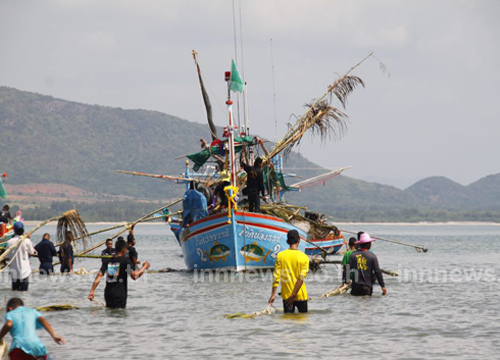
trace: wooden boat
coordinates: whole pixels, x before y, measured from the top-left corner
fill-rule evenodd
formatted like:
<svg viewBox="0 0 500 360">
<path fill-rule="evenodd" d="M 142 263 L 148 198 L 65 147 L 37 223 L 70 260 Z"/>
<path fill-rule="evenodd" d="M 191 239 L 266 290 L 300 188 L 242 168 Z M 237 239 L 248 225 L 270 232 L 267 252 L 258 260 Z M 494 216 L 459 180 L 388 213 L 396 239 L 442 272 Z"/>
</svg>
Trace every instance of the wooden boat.
<svg viewBox="0 0 500 360">
<path fill-rule="evenodd" d="M 5 243 L 9 240 L 14 236 L 14 232 L 13 228 L 8 228 L 7 229 L 6 224 L 0 223 L 0 249 L 4 249 L 5 247 Z"/>
<path fill-rule="evenodd" d="M 181 228 L 178 219 L 170 219 L 169 223 L 177 238 L 182 249 L 186 265 L 189 270 L 202 269 L 229 269 L 238 271 L 273 267 L 277 254 L 288 247 L 286 240 L 287 231 L 294 229 L 298 231 L 301 239 L 299 248 L 311 255 L 322 252 L 319 247 L 332 254 L 336 253 L 345 241 L 337 228 L 309 219 L 299 213 L 302 207 L 284 204 L 280 196 L 286 191 L 298 191 L 303 187 L 310 187 L 324 182 L 340 174 L 345 168 L 338 169 L 290 186 L 285 186 L 280 153 L 288 153 L 301 139 L 308 130 L 316 131 L 324 138 L 344 131 L 347 115 L 330 104 L 333 94 L 345 105 L 347 97 L 359 85 L 364 86 L 363 80 L 349 74 L 368 58 L 371 54 L 330 85 L 324 95 L 307 105 L 307 110 L 288 130 L 283 139 L 268 152 L 260 138 L 250 138 L 247 117 L 244 118 L 244 126 L 236 127 L 233 122 L 231 91 L 243 92 L 244 83 L 237 72 L 234 62 L 231 72 L 226 72 L 228 126 L 224 128 L 222 136 L 217 136 L 217 130 L 212 121 L 211 108 L 203 83 L 195 52 L 193 52 L 197 68 L 212 139 L 212 144 L 201 138 L 203 151 L 185 156 L 195 163 L 194 171 L 198 171 L 211 156 L 216 160 L 219 174 L 198 179 L 186 169 L 186 173 L 179 177 L 175 177 L 134 172 L 125 172 L 133 175 L 148 176 L 186 184 L 192 179 L 209 187 L 223 184 L 222 178 L 230 184 L 224 187 L 224 191 L 229 199 L 229 207 L 217 213 L 206 216 Z M 252 150 L 254 146 L 261 146 L 264 153 L 264 164 L 267 169 L 263 176 L 271 183 L 266 191 L 272 196 L 271 209 L 263 214 L 250 213 L 237 208 L 237 200 L 233 199 L 240 191 L 246 175 L 240 168 L 236 160 L 236 153 L 247 149 L 245 156 L 247 164 L 253 162 Z M 317 246 L 308 244 L 305 240 L 314 242 Z"/>
<path fill-rule="evenodd" d="M 313 244 L 317 246 L 314 246 L 308 243 L 304 252 L 308 255 L 322 255 L 325 250 L 327 255 L 333 255 L 337 253 L 341 249 L 345 242 L 344 236 L 340 232 L 337 237 L 333 236 L 331 238 L 321 239 L 312 239 L 308 241 Z"/>
<path fill-rule="evenodd" d="M 301 241 L 298 248 L 305 252 L 307 233 L 277 217 L 231 209 L 229 213 L 221 213 L 208 216 L 191 224 L 180 233 L 180 243 L 188 270 L 215 269 L 225 269 L 239 271 L 273 268 L 276 257 L 279 252 L 290 247 L 286 242 L 288 230 L 298 230 Z M 178 225 L 171 228 L 178 229 Z"/>
</svg>

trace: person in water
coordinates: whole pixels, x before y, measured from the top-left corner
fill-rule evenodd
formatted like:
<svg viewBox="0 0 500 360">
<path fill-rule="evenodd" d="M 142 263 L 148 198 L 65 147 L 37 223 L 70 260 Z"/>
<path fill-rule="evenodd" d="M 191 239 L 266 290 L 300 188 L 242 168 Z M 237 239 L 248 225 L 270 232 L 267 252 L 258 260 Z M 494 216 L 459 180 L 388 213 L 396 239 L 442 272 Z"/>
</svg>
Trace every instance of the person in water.
<svg viewBox="0 0 500 360">
<path fill-rule="evenodd" d="M 341 265 L 342 265 L 343 269 L 344 272 L 346 267 L 349 261 L 350 256 L 353 252 L 357 250 L 356 247 L 357 238 L 351 237 L 348 244 L 349 250 L 345 252 L 344 256 L 343 257 Z M 344 282 L 343 284 L 345 285 L 346 283 Z"/>
<path fill-rule="evenodd" d="M 349 260 L 343 271 L 343 282 L 344 284 L 348 282 L 350 277 L 352 281 L 352 286 L 351 295 L 356 296 L 371 296 L 373 291 L 373 284 L 376 277 L 377 280 L 382 289 L 382 293 L 385 297 L 387 291 L 381 270 L 378 261 L 377 256 L 370 251 L 371 243 L 375 241 L 368 233 L 363 233 L 355 244 L 360 246 L 359 250 L 355 251 L 350 255 Z"/>
<path fill-rule="evenodd" d="M 63 243 L 62 243 L 58 252 L 59 260 L 60 258 L 61 267 L 60 269 L 61 273 L 73 272 L 74 256 L 72 244 L 73 240 L 73 235 L 71 231 L 67 231 L 65 235 L 65 239 Z"/>
<path fill-rule="evenodd" d="M 104 259 L 103 263 L 100 270 L 95 279 L 88 297 L 89 301 L 93 301 L 96 289 L 102 278 L 106 273 L 106 285 L 104 295 L 107 308 L 115 309 L 116 308 L 126 308 L 128 293 L 127 281 L 129 276 L 134 280 L 138 280 L 151 265 L 146 261 L 142 266 L 140 270 L 135 270 L 132 263 L 127 255 L 127 243 L 122 239 L 118 239 L 115 244 L 116 254 L 110 259 Z"/>
<path fill-rule="evenodd" d="M 133 265 L 133 269 L 137 269 L 137 268 L 140 263 L 138 259 L 138 253 L 136 249 L 135 248 L 136 240 L 134 234 L 134 227 L 132 227 L 127 237 L 128 253 L 128 255 Z"/>
<path fill-rule="evenodd" d="M 53 261 L 53 257 L 57 255 L 57 252 L 54 245 L 50 240 L 50 234 L 45 233 L 41 241 L 35 246 L 35 250 L 37 251 L 39 260 L 40 262 L 39 273 L 43 275 L 49 275 L 54 272 Z"/>
<path fill-rule="evenodd" d="M 2 341 L 5 335 L 10 332 L 12 338 L 12 342 L 9 353 L 9 359 L 14 360 L 23 360 L 32 359 L 34 360 L 47 359 L 47 352 L 45 346 L 37 335 L 35 330 L 43 328 L 48 332 L 56 343 L 60 345 L 65 344 L 65 339 L 55 333 L 47 320 L 42 316 L 40 312 L 34 309 L 26 307 L 21 299 L 17 298 L 12 298 L 8 300 L 6 307 L 5 323 L 0 331 L 0 341 Z"/>
<path fill-rule="evenodd" d="M 308 298 L 306 287 L 304 282 L 309 270 L 309 259 L 307 255 L 298 249 L 300 240 L 299 234 L 297 230 L 290 230 L 287 235 L 287 242 L 291 248 L 278 253 L 273 273 L 272 293 L 269 302 L 270 306 L 274 302 L 278 286 L 281 282 L 281 295 L 283 299 L 284 313 L 294 313 L 296 307 L 300 313 L 306 313 L 308 310 L 307 302 Z"/>
<path fill-rule="evenodd" d="M 259 193 L 261 193 L 264 201 L 266 200 L 263 177 L 262 166 L 263 160 L 259 157 L 257 157 L 254 162 L 254 167 L 250 166 L 244 163 L 242 159 L 240 161 L 241 166 L 242 166 L 247 174 L 247 185 L 243 192 L 248 196 L 249 206 L 249 212 L 260 212 L 260 198 Z"/>
<path fill-rule="evenodd" d="M 106 247 L 101 253 L 101 256 L 111 256 L 115 254 L 116 252 L 115 248 L 113 246 L 113 240 L 109 238 L 107 238 L 105 243 Z"/>
<path fill-rule="evenodd" d="M 31 266 L 29 256 L 36 256 L 37 254 L 30 239 L 29 234 L 19 243 L 19 242 L 24 234 L 24 226 L 22 222 L 18 222 L 14 224 L 14 232 L 15 236 L 6 243 L 6 249 L 14 247 L 8 256 L 10 259 L 10 273 L 12 281 L 12 291 L 27 291 L 29 286 L 29 277 L 31 273 Z"/>
</svg>

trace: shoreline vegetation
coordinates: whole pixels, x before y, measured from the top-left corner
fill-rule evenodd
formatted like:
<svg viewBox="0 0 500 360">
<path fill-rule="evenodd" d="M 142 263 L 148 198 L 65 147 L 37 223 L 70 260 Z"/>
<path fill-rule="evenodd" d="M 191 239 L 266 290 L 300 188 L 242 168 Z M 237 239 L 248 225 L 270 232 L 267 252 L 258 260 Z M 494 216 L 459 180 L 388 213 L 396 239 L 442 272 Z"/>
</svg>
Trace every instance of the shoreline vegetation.
<svg viewBox="0 0 500 360">
<path fill-rule="evenodd" d="M 449 224 L 500 225 L 500 211 L 462 211 L 427 209 L 379 210 L 368 210 L 352 208 L 343 210 L 335 210 L 331 212 L 326 212 L 328 222 L 336 226 L 343 224 L 400 224 L 409 225 L 413 224 L 424 225 Z M 27 221 L 41 221 L 50 218 L 70 209 L 77 209 L 85 223 L 106 224 L 119 224 L 139 218 L 145 214 L 168 203 L 168 201 L 129 201 L 125 200 L 113 201 L 103 201 L 90 203 L 67 200 L 48 203 L 29 204 L 25 203 L 7 202 L 11 208 L 11 213 L 15 213 L 19 208 L 23 212 L 22 216 Z M 174 213 L 178 207 L 174 206 L 170 211 Z"/>
</svg>

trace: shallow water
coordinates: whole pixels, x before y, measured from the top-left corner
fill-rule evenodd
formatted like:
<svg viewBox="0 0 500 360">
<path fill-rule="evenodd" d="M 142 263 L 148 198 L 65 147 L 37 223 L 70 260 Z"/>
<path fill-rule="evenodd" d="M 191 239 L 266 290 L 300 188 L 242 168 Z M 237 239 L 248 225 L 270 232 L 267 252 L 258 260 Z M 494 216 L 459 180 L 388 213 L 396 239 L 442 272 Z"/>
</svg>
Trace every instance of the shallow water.
<svg viewBox="0 0 500 360">
<path fill-rule="evenodd" d="M 497 255 L 500 251 L 500 226 L 441 225 L 437 226 L 407 225 L 374 225 L 356 226 L 344 225 L 345 230 L 363 230 L 379 236 L 425 246 L 430 249 L 428 253 L 418 253 L 410 248 L 378 241 L 373 248 L 383 268 L 400 271 L 400 278 L 385 277 L 389 295 L 382 298 L 380 287 L 376 287 L 372 298 L 357 298 L 346 295 L 310 301 L 308 315 L 286 315 L 281 313 L 250 319 L 224 319 L 226 313 L 259 311 L 265 309 L 271 290 L 270 274 L 236 274 L 227 282 L 222 275 L 216 283 L 213 276 L 184 273 L 148 274 L 137 282 L 129 281 L 128 309 L 124 310 L 108 310 L 86 299 L 95 276 L 54 276 L 42 282 L 38 275 L 32 276 L 29 293 L 11 293 L 9 279 L 3 275 L 0 285 L 2 301 L 20 294 L 28 307 L 70 303 L 81 308 L 77 310 L 45 313 L 57 333 L 65 337 L 68 344 L 58 347 L 43 331 L 40 335 L 53 359 L 95 359 L 114 358 L 129 359 L 230 358 L 243 357 L 251 359 L 286 358 L 293 356 L 324 358 L 338 356 L 353 358 L 413 359 L 432 358 L 459 358 L 470 359 L 484 357 L 498 358 L 500 329 L 498 310 L 500 267 Z M 182 269 L 184 265 L 179 245 L 164 225 L 149 225 L 136 228 L 140 261 L 149 260 L 155 270 L 168 267 Z M 340 281 L 338 268 L 326 264 L 321 272 L 309 276 L 306 282 L 309 296 L 315 297 L 338 286 Z M 99 267 L 100 259 L 78 260 L 77 266 L 88 270 Z M 96 299 L 103 302 L 104 282 L 96 290 Z M 89 230 L 97 230 L 100 226 L 90 225 Z M 277 298 L 275 305 L 281 309 L 281 301 Z M 42 233 L 32 239 L 37 243 Z M 37 260 L 32 260 L 33 268 L 37 267 Z M 49 232 L 54 233 L 54 227 L 49 227 Z"/>
</svg>

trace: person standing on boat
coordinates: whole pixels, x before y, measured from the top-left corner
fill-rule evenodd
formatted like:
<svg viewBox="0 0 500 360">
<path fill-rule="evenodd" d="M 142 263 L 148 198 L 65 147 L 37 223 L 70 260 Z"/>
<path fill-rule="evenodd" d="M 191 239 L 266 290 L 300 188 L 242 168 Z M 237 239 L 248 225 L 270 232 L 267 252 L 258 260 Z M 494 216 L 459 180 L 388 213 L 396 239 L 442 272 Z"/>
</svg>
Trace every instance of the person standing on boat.
<svg viewBox="0 0 500 360">
<path fill-rule="evenodd" d="M 60 246 L 58 253 L 57 253 L 59 257 L 61 265 L 60 269 L 61 273 L 71 272 L 73 271 L 74 257 L 72 244 L 73 240 L 73 234 L 68 230 L 66 233 L 64 242 Z"/>
<path fill-rule="evenodd" d="M 248 196 L 249 206 L 249 212 L 260 212 L 260 200 L 259 193 L 261 193 L 264 201 L 266 200 L 263 177 L 262 166 L 262 159 L 259 157 L 257 157 L 254 162 L 254 167 L 250 166 L 244 163 L 242 159 L 240 159 L 240 163 L 243 168 L 247 174 L 247 184 L 246 188 L 243 193 Z"/>
<path fill-rule="evenodd" d="M 290 230 L 287 235 L 287 242 L 291 248 L 278 253 L 273 273 L 272 293 L 269 302 L 270 306 L 274 302 L 278 286 L 281 281 L 281 295 L 283 299 L 284 313 L 294 313 L 296 307 L 300 313 L 306 313 L 308 310 L 307 302 L 308 298 L 306 287 L 304 282 L 309 270 L 309 259 L 307 255 L 298 249 L 300 238 L 297 230 Z"/>
<path fill-rule="evenodd" d="M 377 256 L 370 251 L 371 243 L 375 241 L 368 233 L 363 233 L 355 244 L 360 246 L 359 250 L 355 251 L 350 255 L 349 260 L 343 271 L 343 282 L 344 284 L 348 282 L 350 277 L 352 281 L 352 286 L 351 295 L 358 296 L 372 295 L 373 289 L 373 284 L 376 278 L 382 289 L 382 293 L 385 297 L 387 291 L 381 270 L 379 265 Z"/>
<path fill-rule="evenodd" d="M 115 244 L 116 254 L 110 259 L 105 259 L 100 270 L 95 279 L 88 297 L 90 301 L 93 301 L 96 289 L 105 273 L 107 274 L 104 295 L 107 308 L 125 308 L 127 303 L 128 291 L 127 281 L 129 276 L 134 280 L 138 280 L 150 266 L 149 262 L 146 261 L 142 266 L 140 270 L 135 270 L 131 261 L 127 255 L 127 243 L 122 239 L 118 239 Z"/>
<path fill-rule="evenodd" d="M 53 261 L 53 257 L 57 255 L 57 252 L 54 245 L 50 240 L 50 235 L 47 233 L 45 233 L 41 241 L 35 246 L 35 250 L 37 251 L 39 260 L 40 262 L 39 273 L 43 275 L 49 275 L 53 273 L 54 269 L 52 261 Z"/>
<path fill-rule="evenodd" d="M 207 204 L 207 200 L 201 192 L 197 191 L 196 186 L 194 181 L 191 181 L 189 190 L 185 193 L 183 201 L 183 227 L 185 227 L 189 224 L 207 216 L 208 215 Z"/>
<path fill-rule="evenodd" d="M 10 264 L 10 271 L 12 282 L 12 291 L 27 291 L 29 284 L 29 276 L 31 273 L 31 266 L 29 257 L 37 254 L 28 235 L 18 244 L 17 244 L 24 232 L 24 226 L 22 222 L 16 222 L 14 225 L 14 232 L 15 236 L 6 243 L 6 249 L 15 246 L 15 247 L 9 255 L 10 260 L 13 260 Z"/>
<path fill-rule="evenodd" d="M 9 228 L 10 226 L 11 228 L 13 219 L 10 213 L 10 209 L 9 205 L 4 205 L 0 214 L 0 222 L 6 223 Z"/>
<path fill-rule="evenodd" d="M 34 309 L 26 307 L 21 299 L 17 298 L 12 298 L 7 301 L 5 319 L 5 323 L 0 331 L 0 342 L 9 331 L 12 337 L 12 342 L 9 353 L 9 359 L 14 360 L 39 359 L 47 359 L 47 352 L 45 346 L 37 335 L 35 330 L 43 328 L 48 332 L 56 343 L 60 345 L 65 345 L 65 339 L 54 332 L 48 321 L 44 318 L 40 312 Z"/>
</svg>

